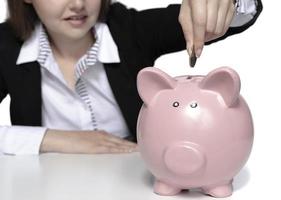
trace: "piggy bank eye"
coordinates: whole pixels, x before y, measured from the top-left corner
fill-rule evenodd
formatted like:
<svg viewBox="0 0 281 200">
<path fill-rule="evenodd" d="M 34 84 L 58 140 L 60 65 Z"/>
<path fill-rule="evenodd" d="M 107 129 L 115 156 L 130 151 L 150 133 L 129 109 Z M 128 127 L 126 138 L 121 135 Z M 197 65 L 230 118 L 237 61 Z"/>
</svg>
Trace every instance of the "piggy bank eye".
<svg viewBox="0 0 281 200">
<path fill-rule="evenodd" d="M 179 102 L 174 102 L 173 105 L 173 107 L 178 107 L 179 106 Z"/>
<path fill-rule="evenodd" d="M 190 105 L 191 108 L 196 108 L 198 106 L 197 102 L 192 102 Z"/>
</svg>

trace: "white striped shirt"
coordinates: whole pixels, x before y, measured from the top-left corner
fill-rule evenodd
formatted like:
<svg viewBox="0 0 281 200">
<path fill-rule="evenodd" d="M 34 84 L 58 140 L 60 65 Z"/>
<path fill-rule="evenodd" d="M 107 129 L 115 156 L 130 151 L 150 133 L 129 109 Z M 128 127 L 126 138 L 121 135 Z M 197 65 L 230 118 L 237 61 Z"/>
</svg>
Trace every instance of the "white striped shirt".
<svg viewBox="0 0 281 200">
<path fill-rule="evenodd" d="M 41 85 L 42 89 L 42 127 L 16 126 L 4 126 L 0 127 L 0 131 L 4 132 L 6 136 L 2 146 L 0 152 L 7 154 L 38 154 L 41 142 L 47 129 L 68 130 L 103 130 L 120 137 L 125 137 L 129 135 L 129 131 L 118 105 L 113 94 L 107 78 L 103 63 L 119 63 L 120 61 L 117 47 L 106 24 L 102 23 L 97 23 L 93 29 L 95 31 L 96 41 L 88 51 L 77 63 L 75 69 L 75 74 L 76 82 L 74 91 L 69 88 L 58 65 L 53 56 L 47 35 L 42 25 L 38 25 L 31 38 L 24 42 L 17 61 L 18 68 L 21 64 L 36 61 L 40 64 L 40 68 L 42 77 Z"/>
</svg>

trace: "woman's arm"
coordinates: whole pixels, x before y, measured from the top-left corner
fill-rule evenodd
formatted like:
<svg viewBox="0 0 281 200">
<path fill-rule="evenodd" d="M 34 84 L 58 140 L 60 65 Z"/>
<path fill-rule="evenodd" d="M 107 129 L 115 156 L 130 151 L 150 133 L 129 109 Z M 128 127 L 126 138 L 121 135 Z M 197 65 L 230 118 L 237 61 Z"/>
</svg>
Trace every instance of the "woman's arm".
<svg viewBox="0 0 281 200">
<path fill-rule="evenodd" d="M 123 5 L 119 3 L 114 3 L 109 10 L 107 22 L 113 35 L 114 39 L 117 43 L 118 46 L 122 48 L 121 50 L 127 51 L 131 48 L 130 44 L 137 44 L 137 46 L 141 52 L 140 56 L 146 56 L 150 63 L 155 61 L 161 55 L 186 49 L 186 42 L 181 25 L 179 21 L 179 16 L 181 8 L 181 5 L 170 5 L 166 8 L 158 8 L 139 11 L 132 9 L 128 9 Z M 262 5 L 260 0 L 257 0 L 257 10 L 252 19 L 243 24 L 240 24 L 235 27 L 229 27 L 223 35 L 219 34 L 217 38 L 212 36 L 205 38 L 205 44 L 209 44 L 223 39 L 231 35 L 243 32 L 251 26 L 255 22 L 262 10 Z M 129 39 L 132 43 L 125 44 Z"/>
<path fill-rule="evenodd" d="M 81 153 L 85 154 L 108 153 L 127 153 L 131 152 L 136 151 L 137 144 L 117 137 L 103 131 L 84 131 L 50 130 L 46 128 L 42 127 L 26 126 L 0 126 L 0 154 L 15 155 L 36 155 L 40 153 L 52 152 L 63 153 L 74 153 L 72 154 Z"/>
<path fill-rule="evenodd" d="M 71 153 L 93 154 L 102 153 L 127 153 L 131 152 L 136 151 L 137 144 L 120 138 L 108 133 L 104 131 L 73 131 L 51 130 L 47 130 L 40 147 L 40 153 L 48 152 Z"/>
</svg>

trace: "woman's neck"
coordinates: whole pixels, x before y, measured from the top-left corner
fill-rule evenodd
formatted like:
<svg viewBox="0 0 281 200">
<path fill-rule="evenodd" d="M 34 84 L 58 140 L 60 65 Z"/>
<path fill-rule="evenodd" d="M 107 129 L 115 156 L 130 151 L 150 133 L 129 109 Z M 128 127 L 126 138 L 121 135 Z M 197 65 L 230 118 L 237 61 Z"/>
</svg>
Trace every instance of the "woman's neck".
<svg viewBox="0 0 281 200">
<path fill-rule="evenodd" d="M 84 37 L 78 40 L 72 40 L 64 37 L 54 36 L 49 37 L 50 39 L 50 43 L 52 50 L 56 57 L 60 57 L 64 59 L 72 60 L 77 62 L 82 56 L 86 54 L 86 53 L 95 41 L 94 37 L 91 31 L 89 31 L 87 35 Z"/>
</svg>

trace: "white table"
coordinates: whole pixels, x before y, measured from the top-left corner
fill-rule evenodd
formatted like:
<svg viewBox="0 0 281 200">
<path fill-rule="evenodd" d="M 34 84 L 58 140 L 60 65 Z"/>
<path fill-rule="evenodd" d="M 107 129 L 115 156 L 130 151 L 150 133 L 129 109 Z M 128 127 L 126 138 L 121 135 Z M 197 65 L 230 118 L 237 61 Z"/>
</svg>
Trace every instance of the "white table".
<svg viewBox="0 0 281 200">
<path fill-rule="evenodd" d="M 138 152 L 133 154 L 109 155 L 84 155 L 50 154 L 42 154 L 39 156 L 0 156 L 0 200 L 171 200 L 194 199 L 198 200 L 205 199 L 213 199 L 204 195 L 197 191 L 185 192 L 173 197 L 169 197 L 159 196 L 153 193 L 153 177 L 147 170 Z M 226 199 L 243 199 L 238 197 L 247 190 L 247 184 L 249 180 L 249 171 L 245 167 L 238 175 L 234 182 L 234 192 L 233 196 Z"/>
</svg>

